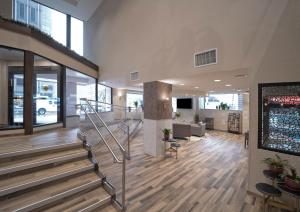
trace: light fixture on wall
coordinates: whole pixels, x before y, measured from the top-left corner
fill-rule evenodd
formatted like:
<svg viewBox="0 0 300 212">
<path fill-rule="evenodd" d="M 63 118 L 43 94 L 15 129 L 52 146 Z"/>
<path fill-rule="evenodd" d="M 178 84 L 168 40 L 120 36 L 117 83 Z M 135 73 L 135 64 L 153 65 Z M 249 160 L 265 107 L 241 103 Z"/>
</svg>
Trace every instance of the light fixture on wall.
<svg viewBox="0 0 300 212">
<path fill-rule="evenodd" d="M 122 96 L 122 92 L 119 91 L 118 94 L 119 100 L 120 100 Z"/>
</svg>

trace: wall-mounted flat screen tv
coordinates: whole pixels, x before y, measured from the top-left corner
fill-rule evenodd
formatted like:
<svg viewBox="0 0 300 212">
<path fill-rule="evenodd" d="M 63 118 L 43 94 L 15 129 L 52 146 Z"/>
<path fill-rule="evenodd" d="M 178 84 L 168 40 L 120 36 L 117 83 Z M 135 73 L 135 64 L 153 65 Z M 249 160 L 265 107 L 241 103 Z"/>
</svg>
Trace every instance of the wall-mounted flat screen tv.
<svg viewBox="0 0 300 212">
<path fill-rule="evenodd" d="M 177 108 L 180 109 L 192 109 L 192 98 L 184 98 L 180 99 L 177 99 Z"/>
</svg>

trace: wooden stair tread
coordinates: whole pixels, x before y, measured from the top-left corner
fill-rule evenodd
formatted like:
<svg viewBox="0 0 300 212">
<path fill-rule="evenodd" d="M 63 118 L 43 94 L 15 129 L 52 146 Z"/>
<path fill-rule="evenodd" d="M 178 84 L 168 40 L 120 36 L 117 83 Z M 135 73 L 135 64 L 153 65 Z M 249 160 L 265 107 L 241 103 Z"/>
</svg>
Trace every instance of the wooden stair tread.
<svg viewBox="0 0 300 212">
<path fill-rule="evenodd" d="M 46 144 L 42 146 L 32 147 L 25 147 L 19 146 L 16 148 L 13 147 L 9 148 L 2 148 L 1 147 L 2 151 L 0 151 L 0 159 L 2 160 L 6 160 L 9 158 L 17 157 L 20 156 L 24 157 L 29 154 L 30 155 L 38 153 L 53 151 L 55 151 L 57 152 L 62 150 L 74 148 L 82 146 L 82 143 L 80 142 L 71 142 L 69 143 L 52 143 L 48 145 Z"/>
<path fill-rule="evenodd" d="M 91 173 L 86 173 L 79 176 L 75 176 L 71 178 L 62 181 L 51 183 L 44 187 L 40 187 L 33 190 L 16 196 L 5 200 L 0 201 L 0 211 L 11 211 L 42 200 L 53 196 L 66 191 L 73 188 L 84 184 L 101 178 L 94 172 L 89 172 Z"/>
<path fill-rule="evenodd" d="M 81 148 L 79 149 L 74 149 L 62 151 L 57 152 L 45 153 L 45 155 L 39 155 L 31 157 L 26 158 L 22 158 L 10 161 L 2 162 L 0 162 L 0 170 L 5 169 L 16 166 L 20 166 L 25 165 L 29 163 L 34 163 L 39 161 L 48 160 L 60 157 L 78 153 L 87 152 L 85 149 Z"/>
<path fill-rule="evenodd" d="M 55 176 L 63 173 L 70 172 L 75 170 L 93 168 L 93 164 L 87 159 L 84 159 L 70 163 L 63 164 L 49 168 L 22 175 L 10 177 L 3 179 L 1 179 L 0 184 L 0 194 L 4 191 L 13 187 L 17 187 L 22 185 L 31 183 L 37 181 L 43 180 L 43 179 Z"/>
<path fill-rule="evenodd" d="M 90 191 L 83 194 L 77 195 L 76 197 L 72 197 L 68 199 L 63 202 L 45 210 L 43 211 L 48 212 L 55 212 L 59 211 L 70 212 L 74 212 L 79 211 L 89 206 L 107 198 L 109 198 L 109 205 L 111 197 L 101 186 Z"/>
</svg>

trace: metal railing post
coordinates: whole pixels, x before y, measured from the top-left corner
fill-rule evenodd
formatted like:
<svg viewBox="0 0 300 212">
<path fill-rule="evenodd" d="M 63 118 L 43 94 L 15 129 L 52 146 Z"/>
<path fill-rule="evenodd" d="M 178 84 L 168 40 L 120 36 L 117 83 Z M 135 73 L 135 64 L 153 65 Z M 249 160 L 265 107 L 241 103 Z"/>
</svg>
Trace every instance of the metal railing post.
<svg viewBox="0 0 300 212">
<path fill-rule="evenodd" d="M 124 212 L 126 210 L 126 206 L 124 205 L 126 205 L 125 200 L 126 202 L 125 198 L 126 198 L 125 194 L 126 186 L 126 156 L 124 151 L 123 157 L 122 172 L 122 208 Z"/>
</svg>

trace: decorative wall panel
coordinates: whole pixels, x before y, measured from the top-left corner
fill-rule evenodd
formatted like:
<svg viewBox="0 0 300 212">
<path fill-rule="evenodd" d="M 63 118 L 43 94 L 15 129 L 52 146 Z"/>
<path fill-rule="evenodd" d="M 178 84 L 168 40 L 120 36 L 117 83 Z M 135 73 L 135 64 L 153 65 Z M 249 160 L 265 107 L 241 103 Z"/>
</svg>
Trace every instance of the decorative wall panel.
<svg viewBox="0 0 300 212">
<path fill-rule="evenodd" d="M 281 83 L 259 84 L 259 120 L 258 147 L 260 148 L 296 155 L 300 155 L 300 82 L 294 82 L 292 83 Z"/>
</svg>

